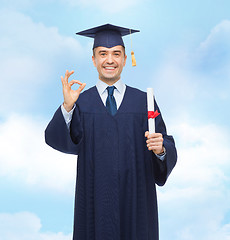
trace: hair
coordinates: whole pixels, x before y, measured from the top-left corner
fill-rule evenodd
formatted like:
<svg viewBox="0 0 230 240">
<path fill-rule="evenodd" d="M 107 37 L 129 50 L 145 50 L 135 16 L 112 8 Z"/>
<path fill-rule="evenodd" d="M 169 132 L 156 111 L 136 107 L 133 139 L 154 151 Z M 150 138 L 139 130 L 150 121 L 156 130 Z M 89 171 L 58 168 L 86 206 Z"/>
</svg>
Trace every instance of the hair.
<svg viewBox="0 0 230 240">
<path fill-rule="evenodd" d="M 95 49 L 98 47 L 94 47 L 96 48 L 93 48 L 93 55 L 95 58 Z M 125 48 L 123 45 L 122 47 L 124 51 L 124 57 L 126 55 Z"/>
</svg>

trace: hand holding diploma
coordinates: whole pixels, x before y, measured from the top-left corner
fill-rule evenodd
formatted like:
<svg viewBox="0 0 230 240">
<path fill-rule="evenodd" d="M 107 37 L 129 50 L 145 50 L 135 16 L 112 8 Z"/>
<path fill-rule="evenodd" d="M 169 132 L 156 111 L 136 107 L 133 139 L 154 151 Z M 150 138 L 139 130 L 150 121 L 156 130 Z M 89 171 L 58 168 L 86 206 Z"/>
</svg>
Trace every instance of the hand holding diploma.
<svg viewBox="0 0 230 240">
<path fill-rule="evenodd" d="M 164 152 L 163 141 L 163 137 L 161 133 L 149 133 L 147 130 L 145 133 L 145 137 L 148 139 L 146 141 L 148 150 L 152 150 L 155 154 L 162 154 Z"/>
<path fill-rule="evenodd" d="M 69 77 L 75 72 L 73 70 L 69 72 L 68 69 L 65 74 L 65 77 L 61 76 L 61 78 L 63 89 L 64 102 L 63 105 L 67 112 L 71 111 L 72 107 L 73 109 L 74 104 L 77 100 L 81 92 L 84 88 L 86 85 L 86 83 L 81 83 L 81 82 L 77 80 L 73 80 L 69 82 L 68 81 Z M 80 85 L 78 89 L 76 90 L 71 89 L 71 87 L 75 84 L 76 84 Z"/>
<path fill-rule="evenodd" d="M 147 137 L 146 143 L 147 143 L 148 150 L 152 150 L 155 154 L 160 154 L 164 152 L 163 141 L 163 137 L 161 133 L 155 133 L 155 119 L 160 113 L 159 114 L 157 110 L 155 112 L 154 109 L 154 98 L 153 89 L 151 88 L 147 88 L 147 95 L 148 113 L 148 117 L 149 131 L 146 131 L 145 133 L 145 137 Z"/>
</svg>

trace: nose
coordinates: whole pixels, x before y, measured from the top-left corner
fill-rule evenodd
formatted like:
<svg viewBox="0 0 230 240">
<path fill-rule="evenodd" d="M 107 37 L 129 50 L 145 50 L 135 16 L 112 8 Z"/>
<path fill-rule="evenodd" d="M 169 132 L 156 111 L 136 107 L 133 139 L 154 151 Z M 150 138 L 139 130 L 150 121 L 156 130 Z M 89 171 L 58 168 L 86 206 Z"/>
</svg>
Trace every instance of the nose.
<svg viewBox="0 0 230 240">
<path fill-rule="evenodd" d="M 108 64 L 112 64 L 114 61 L 113 62 L 113 58 L 112 54 L 108 54 L 107 56 L 107 60 L 106 58 Z"/>
</svg>

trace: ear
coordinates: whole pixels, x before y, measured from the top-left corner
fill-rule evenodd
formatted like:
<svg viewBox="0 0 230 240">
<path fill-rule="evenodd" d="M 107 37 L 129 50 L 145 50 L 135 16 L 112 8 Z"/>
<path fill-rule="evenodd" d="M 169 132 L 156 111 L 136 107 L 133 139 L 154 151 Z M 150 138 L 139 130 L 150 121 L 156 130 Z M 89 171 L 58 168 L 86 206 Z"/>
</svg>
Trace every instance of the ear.
<svg viewBox="0 0 230 240">
<path fill-rule="evenodd" d="M 92 56 L 92 60 L 95 67 L 96 67 L 96 61 L 94 56 Z"/>
<path fill-rule="evenodd" d="M 125 55 L 124 60 L 123 66 L 125 66 L 126 65 L 127 55 Z"/>
</svg>

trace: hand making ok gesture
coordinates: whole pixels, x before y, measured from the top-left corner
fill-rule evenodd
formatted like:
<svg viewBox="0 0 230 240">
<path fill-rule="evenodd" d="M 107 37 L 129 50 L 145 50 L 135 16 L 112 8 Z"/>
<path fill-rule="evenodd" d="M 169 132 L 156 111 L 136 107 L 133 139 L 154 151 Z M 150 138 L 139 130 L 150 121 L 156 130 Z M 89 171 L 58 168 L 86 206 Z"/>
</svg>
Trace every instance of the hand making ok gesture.
<svg viewBox="0 0 230 240">
<path fill-rule="evenodd" d="M 73 70 L 69 72 L 70 71 L 66 70 L 65 77 L 61 76 L 61 78 L 63 89 L 64 102 L 63 105 L 67 112 L 71 111 L 72 107 L 73 109 L 74 104 L 77 100 L 81 92 L 84 88 L 86 85 L 86 83 L 81 83 L 80 81 L 76 80 L 70 80 L 72 81 L 68 82 L 69 77 L 75 72 Z M 71 89 L 71 88 L 74 84 L 78 84 L 79 86 L 80 87 L 76 90 Z"/>
</svg>

